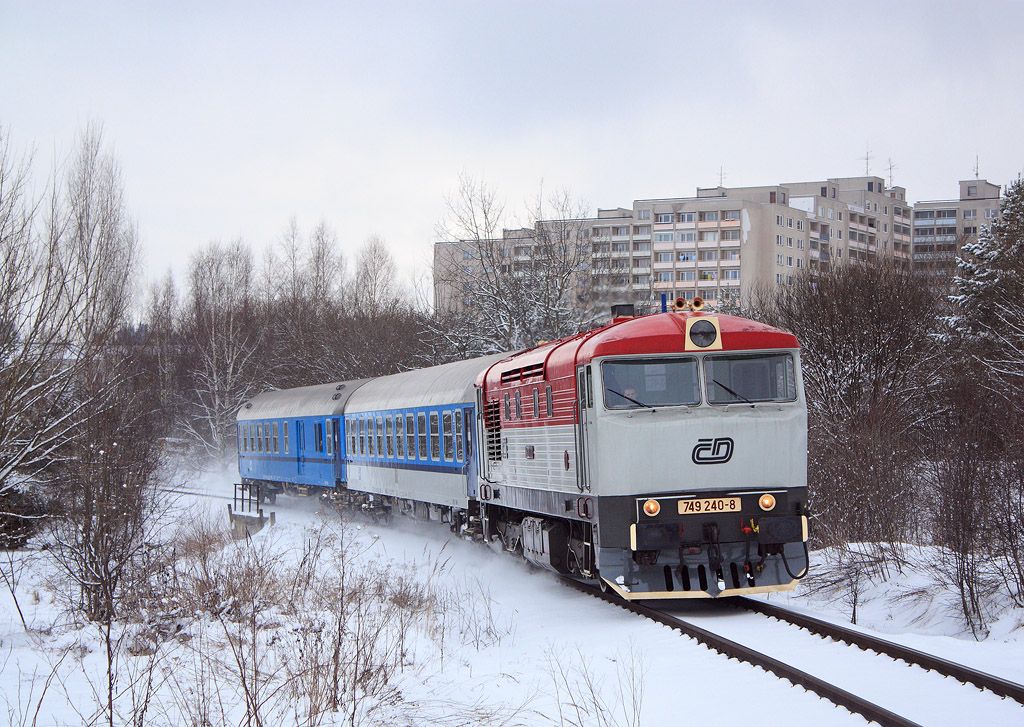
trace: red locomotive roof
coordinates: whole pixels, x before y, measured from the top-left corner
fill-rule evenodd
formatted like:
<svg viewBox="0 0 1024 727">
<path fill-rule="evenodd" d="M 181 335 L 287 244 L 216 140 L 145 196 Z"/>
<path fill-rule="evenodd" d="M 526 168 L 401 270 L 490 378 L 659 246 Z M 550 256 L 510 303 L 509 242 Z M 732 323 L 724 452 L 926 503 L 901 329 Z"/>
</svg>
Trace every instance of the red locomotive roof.
<svg viewBox="0 0 1024 727">
<path fill-rule="evenodd" d="M 618 355 L 636 355 L 684 353 L 687 318 L 703 317 L 717 318 L 721 332 L 722 351 L 731 351 L 799 348 L 799 343 L 793 334 L 744 318 L 707 312 L 669 312 L 633 318 L 619 318 L 604 327 L 538 346 L 498 362 L 480 376 L 478 384 L 485 383 L 488 390 L 540 377 L 543 372 L 545 379 L 574 376 L 576 367 L 598 357 Z"/>
</svg>

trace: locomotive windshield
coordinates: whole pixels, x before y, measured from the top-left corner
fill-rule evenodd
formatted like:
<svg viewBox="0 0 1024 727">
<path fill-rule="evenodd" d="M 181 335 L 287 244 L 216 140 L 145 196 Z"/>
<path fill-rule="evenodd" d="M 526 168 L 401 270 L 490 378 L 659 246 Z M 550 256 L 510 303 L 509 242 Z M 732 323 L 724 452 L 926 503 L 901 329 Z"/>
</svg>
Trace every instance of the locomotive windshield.
<svg viewBox="0 0 1024 727">
<path fill-rule="evenodd" d="M 707 356 L 704 361 L 706 387 L 710 404 L 718 404 L 795 401 L 796 397 L 795 367 L 793 357 L 787 353 L 724 356 Z"/>
<path fill-rule="evenodd" d="M 611 409 L 631 409 L 683 405 L 697 405 L 700 401 L 699 379 L 696 358 L 674 358 L 670 359 L 657 359 L 605 361 L 602 365 L 606 406 Z"/>
</svg>

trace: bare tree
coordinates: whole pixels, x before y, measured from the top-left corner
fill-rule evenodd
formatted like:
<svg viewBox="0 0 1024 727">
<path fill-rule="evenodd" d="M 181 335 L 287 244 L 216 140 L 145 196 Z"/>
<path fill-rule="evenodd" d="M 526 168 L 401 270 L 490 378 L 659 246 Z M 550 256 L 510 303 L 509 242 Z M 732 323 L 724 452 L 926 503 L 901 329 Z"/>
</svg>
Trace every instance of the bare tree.
<svg viewBox="0 0 1024 727">
<path fill-rule="evenodd" d="M 385 310 L 399 298 L 395 289 L 396 277 L 396 267 L 394 259 L 383 238 L 377 235 L 371 235 L 364 243 L 357 253 L 354 279 L 352 285 L 352 300 L 356 309 L 366 313 L 377 313 Z"/>
<path fill-rule="evenodd" d="M 264 335 L 254 295 L 252 252 L 241 240 L 227 244 L 213 243 L 193 256 L 189 272 L 189 290 L 182 328 L 183 338 L 194 358 L 186 403 L 190 412 L 182 425 L 191 437 L 208 455 L 218 456 L 225 452 L 233 438 L 234 417 L 238 409 L 258 388 L 260 379 L 267 372 L 258 368 Z"/>
<path fill-rule="evenodd" d="M 52 179 L 46 199 L 34 200 L 28 194 L 29 163 L 15 159 L 5 134 L 0 132 L 0 324 L 0 494 L 18 481 L 35 481 L 60 457 L 73 432 L 90 416 L 95 399 L 102 391 L 86 393 L 76 385 L 80 376 L 109 343 L 127 315 L 137 251 L 137 234 L 126 210 L 119 167 L 111 155 L 104 151 L 101 131 L 95 126 L 85 131 L 64 175 Z"/>
<path fill-rule="evenodd" d="M 574 333 L 596 320 L 593 312 L 584 305 L 589 298 L 591 244 L 583 206 L 566 191 L 544 197 L 542 192 L 529 208 L 530 226 L 512 230 L 505 228 L 505 207 L 494 190 L 482 182 L 463 175 L 454 194 L 447 199 L 447 218 L 438 228 L 438 235 L 450 244 L 439 246 L 435 253 L 435 280 L 448 299 L 435 300 L 438 316 L 437 335 L 448 338 L 454 350 L 476 354 L 534 346 L 539 340 L 555 338 Z"/>
</svg>

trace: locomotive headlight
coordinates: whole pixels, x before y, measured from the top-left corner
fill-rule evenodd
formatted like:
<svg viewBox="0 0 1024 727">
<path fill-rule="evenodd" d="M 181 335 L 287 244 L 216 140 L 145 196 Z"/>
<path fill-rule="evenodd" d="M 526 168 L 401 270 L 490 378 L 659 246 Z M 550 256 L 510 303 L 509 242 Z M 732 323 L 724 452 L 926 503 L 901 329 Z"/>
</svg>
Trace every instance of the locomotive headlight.
<svg viewBox="0 0 1024 727">
<path fill-rule="evenodd" d="M 771 511 L 776 505 L 776 498 L 771 494 L 766 493 L 759 498 L 758 503 L 761 509 L 765 511 Z"/>
<path fill-rule="evenodd" d="M 659 502 L 655 499 L 649 499 L 644 502 L 643 509 L 644 513 L 649 516 L 656 516 L 660 511 L 661 507 Z"/>
<path fill-rule="evenodd" d="M 689 331 L 689 336 L 692 343 L 696 346 L 702 348 L 706 348 L 714 343 L 717 337 L 717 330 L 714 324 L 706 320 L 700 320 L 693 323 Z"/>
</svg>

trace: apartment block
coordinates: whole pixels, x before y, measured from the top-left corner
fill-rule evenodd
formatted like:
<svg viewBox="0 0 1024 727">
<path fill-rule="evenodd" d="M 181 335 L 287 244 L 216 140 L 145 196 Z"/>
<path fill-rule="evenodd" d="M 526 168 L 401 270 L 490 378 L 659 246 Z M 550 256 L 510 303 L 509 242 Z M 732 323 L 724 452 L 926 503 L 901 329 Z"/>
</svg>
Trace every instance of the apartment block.
<svg viewBox="0 0 1024 727">
<path fill-rule="evenodd" d="M 913 215 L 913 257 L 915 269 L 933 277 L 939 283 L 951 281 L 956 269 L 956 260 L 962 245 L 976 239 L 980 227 L 997 219 L 999 214 L 1000 186 L 981 179 L 959 181 L 959 199 L 922 201 L 915 204 Z"/>
<path fill-rule="evenodd" d="M 589 244 L 589 263 L 581 265 L 576 279 L 580 302 L 653 302 L 662 294 L 690 299 L 698 295 L 713 304 L 739 301 L 758 287 L 790 283 L 802 270 L 821 270 L 847 262 L 871 263 L 888 259 L 907 266 L 911 265 L 911 209 L 902 186 L 888 187 L 880 177 L 864 176 L 763 186 L 698 188 L 694 197 L 636 199 L 630 207 L 599 209 L 596 217 L 573 221 L 582 244 Z M 446 242 L 435 244 L 435 301 L 438 306 L 459 305 L 460 293 L 452 265 L 470 273 L 476 263 L 470 243 Z M 565 225 L 566 221 L 540 221 L 535 229 L 505 231 L 507 271 L 530 270 L 531 241 L 543 238 L 549 225 Z"/>
</svg>

